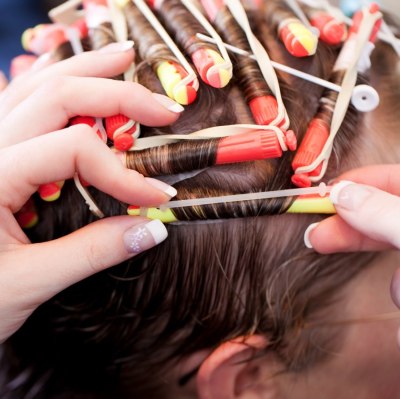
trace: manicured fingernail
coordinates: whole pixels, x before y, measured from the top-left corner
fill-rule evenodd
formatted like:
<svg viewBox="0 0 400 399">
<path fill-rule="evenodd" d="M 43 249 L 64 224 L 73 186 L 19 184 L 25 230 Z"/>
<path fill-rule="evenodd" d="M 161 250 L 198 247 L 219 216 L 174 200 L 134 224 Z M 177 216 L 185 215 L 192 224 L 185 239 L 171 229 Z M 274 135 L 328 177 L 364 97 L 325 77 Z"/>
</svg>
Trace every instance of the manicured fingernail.
<svg viewBox="0 0 400 399">
<path fill-rule="evenodd" d="M 304 234 L 304 243 L 307 248 L 312 249 L 313 247 L 313 246 L 310 241 L 310 233 L 316 228 L 319 223 L 317 222 L 318 223 L 313 223 L 308 226 Z"/>
<path fill-rule="evenodd" d="M 168 234 L 167 230 L 163 224 L 160 220 L 152 220 L 152 221 L 145 223 L 140 224 L 133 227 L 126 231 L 123 238 L 124 242 L 127 252 L 132 254 L 136 254 L 140 253 L 157 245 L 163 241 L 167 238 Z"/>
<path fill-rule="evenodd" d="M 126 52 L 132 49 L 134 45 L 134 41 L 123 41 L 125 42 L 120 42 L 112 43 L 104 47 L 99 50 L 99 53 L 108 54 L 119 53 Z"/>
<path fill-rule="evenodd" d="M 36 70 L 41 68 L 51 63 L 52 63 L 52 57 L 51 53 L 45 53 L 36 59 L 36 61 L 32 64 L 31 69 L 32 70 Z"/>
<path fill-rule="evenodd" d="M 152 178 L 148 178 L 147 176 L 146 180 L 149 184 L 162 191 L 166 194 L 171 198 L 175 197 L 177 193 L 177 190 L 173 187 L 159 180 Z"/>
<path fill-rule="evenodd" d="M 184 107 L 174 101 L 168 97 L 167 96 L 156 93 L 152 93 L 153 96 L 155 100 L 165 108 L 170 111 L 176 113 L 180 113 L 184 111 Z"/>
<path fill-rule="evenodd" d="M 349 210 L 355 210 L 359 208 L 372 193 L 371 189 L 365 186 L 349 181 L 341 181 L 333 186 L 330 194 L 330 198 L 333 204 L 342 208 Z"/>
<path fill-rule="evenodd" d="M 400 308 L 400 270 L 397 270 L 394 275 L 391 284 L 391 293 L 393 300 L 398 307 Z"/>
</svg>

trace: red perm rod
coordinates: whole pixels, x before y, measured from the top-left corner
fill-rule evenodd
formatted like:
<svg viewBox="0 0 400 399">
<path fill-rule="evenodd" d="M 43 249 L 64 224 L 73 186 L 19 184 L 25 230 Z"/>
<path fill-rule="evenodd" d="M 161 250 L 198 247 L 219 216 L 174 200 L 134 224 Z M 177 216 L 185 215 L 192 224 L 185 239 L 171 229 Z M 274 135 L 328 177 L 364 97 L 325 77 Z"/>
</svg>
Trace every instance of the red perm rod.
<svg viewBox="0 0 400 399">
<path fill-rule="evenodd" d="M 235 66 L 240 85 L 244 93 L 245 97 L 255 121 L 260 125 L 268 125 L 275 120 L 278 114 L 278 106 L 277 101 L 264 79 L 255 60 L 239 56 Z M 247 40 L 246 36 L 222 0 L 200 0 L 210 20 L 224 38 L 227 43 L 251 53 L 251 50 Z"/>
<path fill-rule="evenodd" d="M 197 33 L 207 34 L 205 29 L 180 0 L 147 0 L 148 5 L 157 11 L 162 18 L 167 29 L 173 33 L 177 41 L 191 58 L 202 80 L 209 85 L 216 88 L 221 88 L 226 86 L 229 82 L 231 78 L 231 74 L 224 66 L 226 62 L 214 45 L 211 45 L 203 41 L 196 36 Z"/>
<path fill-rule="evenodd" d="M 328 44 L 333 46 L 341 44 L 345 40 L 347 36 L 347 28 L 345 23 L 337 20 L 330 14 L 324 11 L 310 11 L 310 24 L 318 29 L 320 33 L 319 39 Z"/>
<path fill-rule="evenodd" d="M 268 1 L 264 1 L 264 7 L 267 23 L 269 23 L 272 29 L 276 30 L 281 40 L 289 53 L 296 57 L 306 57 L 315 54 L 318 43 L 318 37 L 299 20 L 296 15 L 284 1 Z"/>
<path fill-rule="evenodd" d="M 278 158 L 282 156 L 282 148 L 275 131 L 273 130 L 260 130 L 258 131 L 230 136 L 221 139 L 218 145 L 216 163 L 216 165 L 231 163 L 235 163 L 273 158 Z M 293 131 L 289 130 L 289 131 L 284 132 L 283 140 L 285 145 L 291 150 L 295 150 L 297 145 L 296 138 Z"/>
<path fill-rule="evenodd" d="M 310 123 L 292 163 L 293 170 L 310 165 L 316 160 L 321 153 L 330 135 L 331 126 L 333 115 L 338 93 L 330 89 L 326 89 L 320 101 L 320 105 L 316 114 Z M 347 65 L 352 54 L 353 44 L 360 27 L 363 16 L 363 12 L 361 11 L 353 16 L 353 24 L 349 32 L 349 35 L 339 55 L 330 78 L 331 82 L 341 85 L 346 72 Z M 323 165 L 322 161 L 315 169 L 307 173 L 295 174 L 292 177 L 292 183 L 299 187 L 309 187 L 312 183 L 309 177 L 319 176 Z M 376 22 L 369 38 L 369 42 L 374 43 L 381 24 L 381 19 Z M 374 13 L 380 10 L 376 4 L 372 4 L 369 9 L 369 13 Z"/>
<path fill-rule="evenodd" d="M 197 79 L 187 82 L 189 73 L 179 61 L 172 51 L 164 41 L 134 2 L 130 1 L 125 1 L 122 8 L 125 15 L 132 39 L 135 41 L 139 57 L 150 65 L 157 76 L 164 90 L 169 97 L 180 104 L 185 105 L 191 104 L 196 99 L 197 95 L 198 84 Z"/>
<path fill-rule="evenodd" d="M 106 0 L 84 0 L 83 3 L 86 19 L 93 48 L 97 50 L 107 45 L 116 41 L 111 22 L 111 14 Z M 132 147 L 134 143 L 134 139 L 133 135 L 136 131 L 136 123 L 126 116 L 121 114 L 105 117 L 105 127 L 107 135 L 117 149 L 122 151 L 127 150 Z M 121 77 L 114 77 L 114 79 L 121 80 Z"/>
<path fill-rule="evenodd" d="M 296 137 L 292 131 L 281 132 L 276 126 L 262 130 L 254 130 L 221 138 L 196 139 L 191 142 L 181 141 L 160 146 L 122 153 L 116 153 L 126 167 L 137 171 L 145 176 L 154 176 L 167 175 L 173 173 L 181 173 L 216 165 L 239 163 L 281 157 L 285 149 L 294 150 L 296 146 Z"/>
</svg>

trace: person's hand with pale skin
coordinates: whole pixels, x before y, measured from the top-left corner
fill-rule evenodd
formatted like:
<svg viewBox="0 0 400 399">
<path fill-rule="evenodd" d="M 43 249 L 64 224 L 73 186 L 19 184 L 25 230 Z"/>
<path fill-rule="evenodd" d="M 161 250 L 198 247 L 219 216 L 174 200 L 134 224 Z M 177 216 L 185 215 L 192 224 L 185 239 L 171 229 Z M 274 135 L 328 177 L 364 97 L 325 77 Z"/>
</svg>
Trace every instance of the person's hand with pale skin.
<svg viewBox="0 0 400 399">
<path fill-rule="evenodd" d="M 118 81 L 104 78 L 118 75 L 128 68 L 133 60 L 132 42 L 109 45 L 101 51 L 88 52 L 58 63 L 52 63 L 49 58 L 39 60 L 32 69 L 16 79 L 0 94 L 0 342 L 5 340 L 16 331 L 39 305 L 66 287 L 99 271 L 123 261 L 159 243 L 167 237 L 167 232 L 161 222 L 127 216 L 104 218 L 57 240 L 32 245 L 14 217 L 40 185 L 71 178 L 77 173 L 93 186 L 123 202 L 141 205 L 158 205 L 168 200 L 177 193 L 173 188 L 157 180 L 146 178 L 134 171 L 126 169 L 118 159 L 89 126 L 81 125 L 65 128 L 69 119 L 77 115 L 89 115 L 95 117 L 105 117 L 121 113 L 134 120 L 147 125 L 162 126 L 173 123 L 183 108 L 165 96 L 154 94 L 138 84 Z"/>
<path fill-rule="evenodd" d="M 337 179 L 338 183 L 334 183 L 330 197 L 335 206 L 337 214 L 309 227 L 305 234 L 305 242 L 308 247 L 313 248 L 318 252 L 325 254 L 337 252 L 362 251 L 375 251 L 391 249 L 400 249 L 400 165 L 376 165 L 353 170 L 345 173 Z M 400 307 L 400 267 L 393 276 L 391 288 L 392 297 L 397 306 Z M 400 346 L 400 330 L 398 340 Z"/>
</svg>

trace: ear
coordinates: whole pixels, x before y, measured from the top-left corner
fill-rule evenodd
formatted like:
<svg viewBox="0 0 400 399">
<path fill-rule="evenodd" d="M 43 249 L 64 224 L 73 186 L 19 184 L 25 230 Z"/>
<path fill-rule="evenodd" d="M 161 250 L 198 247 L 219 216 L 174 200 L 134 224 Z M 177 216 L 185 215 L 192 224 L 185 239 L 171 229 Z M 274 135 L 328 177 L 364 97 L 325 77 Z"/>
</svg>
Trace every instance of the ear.
<svg viewBox="0 0 400 399">
<path fill-rule="evenodd" d="M 275 399 L 279 397 L 278 392 L 278 383 L 273 375 L 277 370 L 277 364 L 272 355 L 255 357 L 257 352 L 267 347 L 268 343 L 267 339 L 258 335 L 253 335 L 248 337 L 240 337 L 222 344 L 208 356 L 201 366 L 197 375 L 197 391 L 200 399 L 255 399 L 259 398 L 268 399 Z"/>
</svg>

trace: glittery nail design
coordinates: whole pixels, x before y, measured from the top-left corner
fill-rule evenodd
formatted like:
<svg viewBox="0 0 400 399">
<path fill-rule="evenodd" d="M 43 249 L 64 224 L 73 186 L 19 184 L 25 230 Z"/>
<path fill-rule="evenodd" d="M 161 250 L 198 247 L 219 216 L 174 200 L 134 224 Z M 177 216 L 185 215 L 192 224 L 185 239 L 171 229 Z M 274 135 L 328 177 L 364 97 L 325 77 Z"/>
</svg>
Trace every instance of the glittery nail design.
<svg viewBox="0 0 400 399">
<path fill-rule="evenodd" d="M 166 239 L 168 234 L 166 228 L 160 220 L 153 220 L 149 222 L 137 225 L 126 231 L 124 235 L 124 241 L 127 252 L 133 254 L 137 254 L 142 252 L 148 249 L 153 247 Z"/>
</svg>

